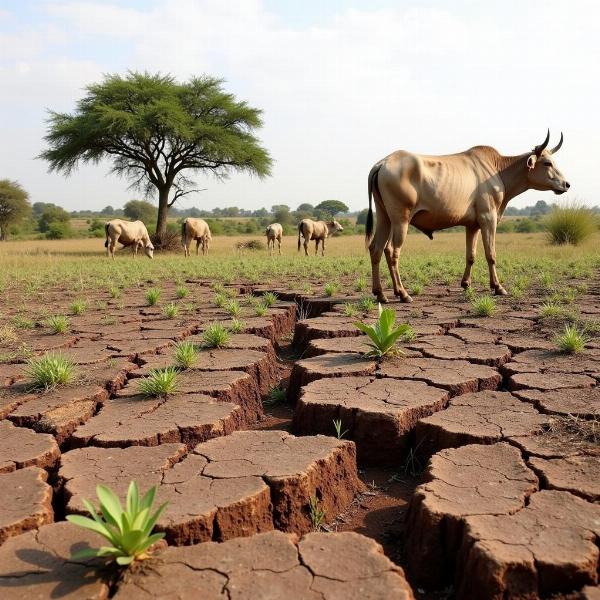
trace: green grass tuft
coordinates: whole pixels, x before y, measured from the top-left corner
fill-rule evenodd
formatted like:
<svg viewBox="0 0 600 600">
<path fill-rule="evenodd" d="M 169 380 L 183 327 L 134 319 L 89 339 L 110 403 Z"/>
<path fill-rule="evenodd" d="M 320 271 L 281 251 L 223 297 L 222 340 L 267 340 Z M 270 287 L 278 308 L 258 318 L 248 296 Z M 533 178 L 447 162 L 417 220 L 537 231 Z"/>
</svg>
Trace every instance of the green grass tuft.
<svg viewBox="0 0 600 600">
<path fill-rule="evenodd" d="M 157 288 L 151 288 L 146 292 L 145 297 L 146 301 L 149 306 L 153 306 L 157 304 L 161 294 L 161 291 Z"/>
<path fill-rule="evenodd" d="M 544 220 L 544 226 L 547 232 L 548 239 L 551 244 L 558 245 L 570 244 L 574 245 L 578 245 L 590 237 L 598 228 L 598 220 L 596 215 L 588 208 L 576 202 L 572 202 L 560 207 L 556 207 L 548 214 Z"/>
<path fill-rule="evenodd" d="M 69 328 L 69 320 L 66 316 L 62 315 L 50 316 L 46 321 L 46 325 L 51 329 L 54 334 L 63 334 L 67 332 Z"/>
<path fill-rule="evenodd" d="M 138 388 L 141 394 L 149 397 L 164 396 L 173 393 L 177 390 L 177 380 L 178 370 L 174 367 L 167 367 L 163 369 L 153 369 L 146 378 L 141 379 L 138 384 Z"/>
<path fill-rule="evenodd" d="M 494 313 L 496 309 L 496 300 L 491 296 L 481 296 L 474 299 L 471 304 L 472 308 L 471 310 L 474 315 L 478 317 L 491 317 Z"/>
<path fill-rule="evenodd" d="M 231 333 L 222 323 L 213 323 L 208 325 L 203 334 L 203 345 L 208 348 L 221 348 L 226 346 L 229 342 L 231 338 Z"/>
<path fill-rule="evenodd" d="M 575 325 L 566 325 L 563 333 L 555 335 L 555 342 L 559 350 L 562 352 L 570 354 L 582 352 L 589 339 L 586 335 L 579 331 Z"/>
<path fill-rule="evenodd" d="M 75 371 L 74 363 L 60 354 L 48 353 L 42 356 L 30 359 L 27 364 L 27 374 L 31 380 L 33 389 L 48 389 L 60 385 L 65 385 L 72 381 Z"/>
<path fill-rule="evenodd" d="M 80 315 L 84 313 L 87 308 L 88 305 L 86 301 L 81 299 L 80 299 L 73 301 L 70 307 L 71 313 L 74 315 Z"/>
<path fill-rule="evenodd" d="M 173 319 L 177 317 L 179 311 L 179 307 L 174 303 L 172 302 L 164 306 L 163 310 L 163 314 L 169 319 Z"/>
<path fill-rule="evenodd" d="M 191 367 L 195 362 L 197 358 L 197 350 L 195 345 L 189 341 L 180 341 L 175 348 L 175 361 L 177 366 L 185 369 Z"/>
</svg>

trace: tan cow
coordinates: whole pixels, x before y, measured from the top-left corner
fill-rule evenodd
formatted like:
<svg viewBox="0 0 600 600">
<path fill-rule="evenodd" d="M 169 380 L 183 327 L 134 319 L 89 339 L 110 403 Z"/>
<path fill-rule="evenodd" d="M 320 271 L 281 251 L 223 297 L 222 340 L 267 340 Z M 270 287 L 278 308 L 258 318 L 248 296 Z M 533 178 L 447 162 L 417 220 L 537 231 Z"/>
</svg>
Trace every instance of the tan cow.
<svg viewBox="0 0 600 600">
<path fill-rule="evenodd" d="M 202 219 L 187 217 L 182 224 L 182 243 L 186 258 L 190 255 L 189 249 L 192 241 L 196 240 L 196 255 L 199 255 L 199 248 L 202 244 L 202 254 L 207 256 L 209 249 L 209 244 L 212 238 L 208 224 Z"/>
<path fill-rule="evenodd" d="M 154 247 L 151 241 L 145 224 L 141 221 L 130 222 L 119 219 L 115 219 L 105 223 L 105 231 L 106 235 L 105 248 L 107 248 L 107 256 L 114 258 L 115 247 L 118 242 L 125 246 L 130 246 L 135 257 L 137 257 L 138 250 L 143 247 L 146 255 L 150 258 L 153 258 Z"/>
<path fill-rule="evenodd" d="M 278 251 L 281 256 L 281 246 L 283 234 L 283 228 L 281 224 L 277 223 L 271 223 L 266 229 L 267 245 L 271 255 L 273 254 L 274 249 L 276 240 L 278 243 Z"/>
<path fill-rule="evenodd" d="M 477 146 L 461 153 L 442 156 L 425 156 L 402 151 L 394 152 L 374 165 L 368 177 L 369 208 L 366 227 L 366 238 L 371 256 L 372 272 L 372 291 L 380 302 L 387 301 L 382 289 L 379 271 L 381 256 L 384 251 L 393 284 L 394 294 L 406 302 L 413 301 L 402 284 L 398 269 L 399 256 L 410 223 L 432 239 L 434 231 L 456 226 L 464 226 L 466 230 L 466 265 L 461 284 L 465 289 L 471 285 L 471 271 L 475 258 L 478 237 L 481 230 L 486 259 L 488 263 L 491 289 L 497 294 L 503 295 L 507 293 L 499 281 L 496 270 L 495 234 L 497 224 L 511 199 L 529 189 L 554 192 L 559 195 L 567 191 L 570 185 L 555 164 L 552 155 L 559 150 L 563 142 L 563 135 L 555 148 L 547 150 L 550 136 L 549 131 L 545 141 L 531 151 L 515 156 L 503 156 L 490 146 Z M 372 196 L 375 200 L 377 219 L 375 233 L 372 238 L 373 226 Z"/>
<path fill-rule="evenodd" d="M 315 256 L 318 252 L 319 241 L 321 242 L 322 256 L 324 256 L 325 243 L 325 239 L 334 233 L 340 231 L 344 231 L 340 223 L 334 220 L 328 222 L 322 221 L 314 221 L 310 219 L 303 219 L 298 226 L 298 251 L 300 251 L 301 243 L 301 235 L 304 239 L 304 243 L 305 255 L 308 256 L 308 245 L 310 240 L 315 240 Z"/>
</svg>

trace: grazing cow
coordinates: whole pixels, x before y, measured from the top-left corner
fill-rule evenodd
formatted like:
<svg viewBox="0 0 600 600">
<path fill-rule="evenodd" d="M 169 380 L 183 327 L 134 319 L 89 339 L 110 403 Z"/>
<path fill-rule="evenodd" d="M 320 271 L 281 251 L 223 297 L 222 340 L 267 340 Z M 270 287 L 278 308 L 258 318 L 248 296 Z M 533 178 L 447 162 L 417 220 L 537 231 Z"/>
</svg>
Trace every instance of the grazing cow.
<svg viewBox="0 0 600 600">
<path fill-rule="evenodd" d="M 279 253 L 281 256 L 281 246 L 283 234 L 283 229 L 281 224 L 277 223 L 271 223 L 266 229 L 267 245 L 271 255 L 272 255 L 275 245 L 275 241 L 279 242 L 278 243 L 278 247 Z"/>
<path fill-rule="evenodd" d="M 107 249 L 107 256 L 111 256 L 115 258 L 114 254 L 116 243 L 119 242 L 124 246 L 131 246 L 134 256 L 137 256 L 138 250 L 143 247 L 146 255 L 150 258 L 153 258 L 154 247 L 151 241 L 145 224 L 141 221 L 130 222 L 119 219 L 115 219 L 105 223 L 105 229 L 106 237 L 105 246 Z"/>
<path fill-rule="evenodd" d="M 208 224 L 202 219 L 187 217 L 182 224 L 182 243 L 186 258 L 190 255 L 189 249 L 192 241 L 196 240 L 196 255 L 199 255 L 199 248 L 202 244 L 202 254 L 207 256 L 209 248 L 209 244 L 212 238 Z"/>
<path fill-rule="evenodd" d="M 379 271 L 381 256 L 384 251 L 393 284 L 394 294 L 406 302 L 413 301 L 402 284 L 398 269 L 399 254 L 411 224 L 432 239 L 434 231 L 456 226 L 464 226 L 466 230 L 466 265 L 461 284 L 464 289 L 471 285 L 471 271 L 475 258 L 478 237 L 481 230 L 485 253 L 489 268 L 490 286 L 495 294 L 503 295 L 507 293 L 499 281 L 496 271 L 495 237 L 497 224 L 511 199 L 529 189 L 564 193 L 571 187 L 554 162 L 553 155 L 562 147 L 563 135 L 557 146 L 548 151 L 549 130 L 546 139 L 531 151 L 515 156 L 503 156 L 490 146 L 477 146 L 460 153 L 442 156 L 425 156 L 402 151 L 395 152 L 373 165 L 368 178 L 369 208 L 366 227 L 366 241 L 369 246 L 372 268 L 372 292 L 381 303 L 387 301 L 382 289 Z M 377 221 L 373 237 L 372 196 L 375 200 Z"/>
<path fill-rule="evenodd" d="M 334 220 L 328 222 L 322 221 L 314 221 L 310 219 L 303 219 L 298 226 L 298 251 L 300 251 L 301 243 L 301 235 L 304 239 L 304 243 L 305 255 L 308 256 L 308 245 L 310 240 L 315 240 L 315 256 L 318 252 L 319 241 L 321 242 L 322 254 L 324 257 L 325 239 L 337 231 L 344 231 L 340 223 Z"/>
</svg>

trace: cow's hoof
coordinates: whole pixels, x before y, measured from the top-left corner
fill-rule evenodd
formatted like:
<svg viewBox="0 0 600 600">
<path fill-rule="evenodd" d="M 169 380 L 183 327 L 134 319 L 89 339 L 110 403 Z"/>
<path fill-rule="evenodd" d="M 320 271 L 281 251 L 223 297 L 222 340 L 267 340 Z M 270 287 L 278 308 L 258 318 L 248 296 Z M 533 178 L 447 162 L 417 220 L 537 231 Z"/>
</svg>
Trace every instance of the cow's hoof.
<svg viewBox="0 0 600 600">
<path fill-rule="evenodd" d="M 381 292 L 377 293 L 374 293 L 378 302 L 382 304 L 388 303 L 388 300 L 386 296 Z"/>
<path fill-rule="evenodd" d="M 463 289 L 467 289 L 471 287 L 471 282 L 469 281 L 463 281 L 465 280 L 461 281 L 461 286 Z"/>
<path fill-rule="evenodd" d="M 403 303 L 409 303 L 413 302 L 413 300 L 411 296 L 405 293 L 403 294 L 394 294 L 399 297 Z"/>
<path fill-rule="evenodd" d="M 503 296 L 508 295 L 508 292 L 501 286 L 499 286 L 495 288 L 495 295 L 499 295 Z"/>
</svg>

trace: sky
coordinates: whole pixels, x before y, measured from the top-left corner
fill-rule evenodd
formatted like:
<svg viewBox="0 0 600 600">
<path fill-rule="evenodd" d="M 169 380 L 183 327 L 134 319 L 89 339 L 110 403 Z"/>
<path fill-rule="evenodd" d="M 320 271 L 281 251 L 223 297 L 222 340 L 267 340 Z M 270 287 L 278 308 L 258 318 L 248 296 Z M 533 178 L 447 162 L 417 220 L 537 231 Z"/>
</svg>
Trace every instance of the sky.
<svg viewBox="0 0 600 600">
<path fill-rule="evenodd" d="M 128 189 L 128 182 L 109 173 L 110 163 L 83 167 L 70 177 L 48 172 L 46 163 L 35 157 L 43 150 L 48 110 L 71 112 L 87 85 L 102 79 L 103 74 L 140 70 L 169 73 L 182 80 L 205 73 L 225 78 L 227 90 L 264 111 L 260 139 L 275 161 L 272 177 L 263 180 L 237 174 L 222 182 L 200 173 L 193 178 L 206 191 L 184 197 L 180 206 L 206 208 L 233 206 L 252 209 L 279 204 L 298 205 L 336 198 L 357 210 L 367 206 L 366 181 L 371 165 L 397 148 L 430 155 L 457 152 L 485 143 L 505 154 L 520 154 L 542 142 L 549 126 L 555 145 L 562 130 L 566 140 L 555 160 L 571 184 L 570 198 L 589 204 L 600 204 L 597 192 L 597 142 L 600 137 L 600 37 L 597 32 L 600 4 L 592 0 L 504 0 L 500 2 L 425 0 L 162 0 L 66 1 L 0 0 L 0 178 L 16 179 L 28 190 L 32 202 L 53 202 L 72 210 L 118 207 L 141 194 Z M 519 207 L 541 200 L 555 201 L 553 193 L 529 191 L 510 203 Z"/>
</svg>

